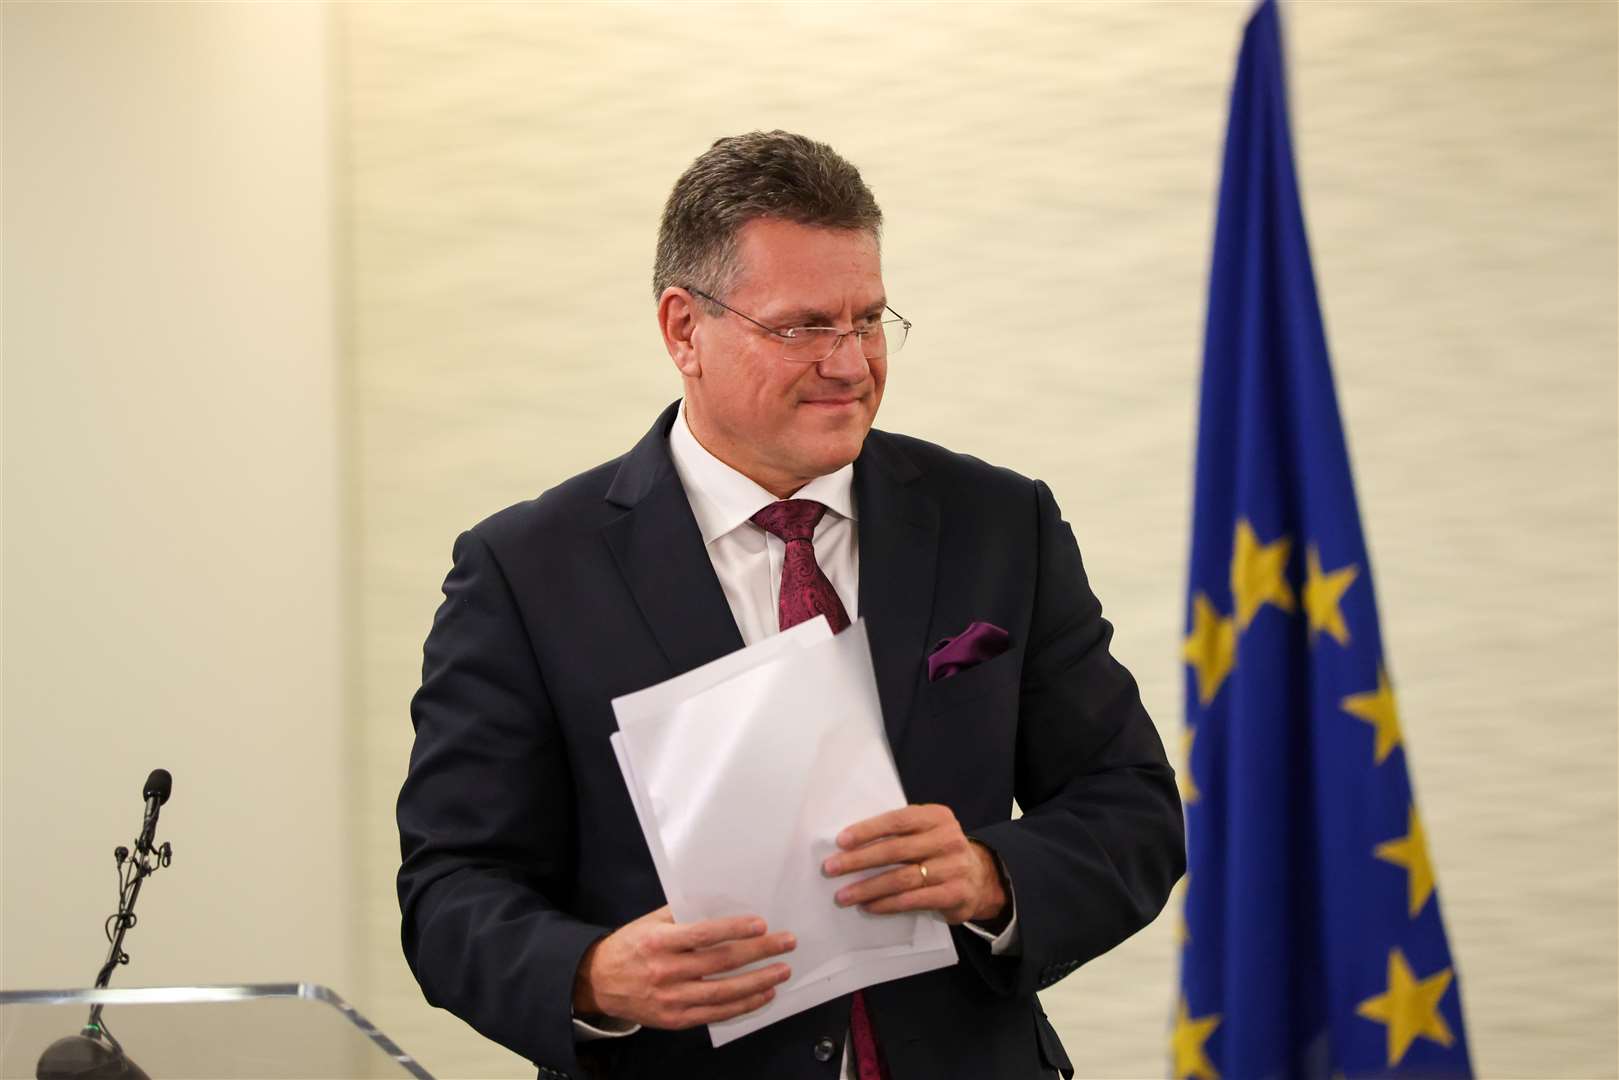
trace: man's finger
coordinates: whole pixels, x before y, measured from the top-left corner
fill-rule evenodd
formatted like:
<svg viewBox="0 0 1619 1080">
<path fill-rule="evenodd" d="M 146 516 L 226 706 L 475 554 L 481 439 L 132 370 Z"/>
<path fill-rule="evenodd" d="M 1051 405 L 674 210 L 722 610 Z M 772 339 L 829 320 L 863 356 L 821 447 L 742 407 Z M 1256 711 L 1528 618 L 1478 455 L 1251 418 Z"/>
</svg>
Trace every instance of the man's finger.
<svg viewBox="0 0 1619 1080">
<path fill-rule="evenodd" d="M 961 905 L 962 897 L 958 889 L 950 885 L 941 884 L 920 889 L 912 889 L 877 899 L 862 905 L 862 910 L 872 914 L 887 914 L 923 910 L 949 911 Z"/>
<path fill-rule="evenodd" d="M 954 834 L 941 830 L 929 831 L 880 839 L 851 851 L 846 851 L 828 858 L 822 865 L 823 873 L 833 877 L 871 868 L 902 863 L 916 863 L 947 851 Z"/>
<path fill-rule="evenodd" d="M 724 978 L 692 980 L 676 989 L 672 996 L 684 1006 L 691 1007 L 725 1005 L 738 999 L 752 996 L 785 982 L 791 975 L 790 965 L 777 963 L 758 970 Z"/>
<path fill-rule="evenodd" d="M 682 965 L 682 974 L 692 978 L 700 978 L 730 971 L 769 957 L 789 952 L 796 948 L 796 939 L 790 932 L 781 932 L 755 938 L 729 942 L 692 952 L 687 963 Z"/>
<path fill-rule="evenodd" d="M 738 1001 L 719 1007 L 700 1007 L 687 1011 L 683 1018 L 685 1025 L 691 1027 L 720 1022 L 744 1015 L 764 1006 L 776 995 L 774 989 L 769 989 Z"/>
<path fill-rule="evenodd" d="M 845 907 L 869 902 L 877 899 L 942 883 L 936 879 L 925 882 L 915 864 L 907 864 L 857 882 L 853 882 L 839 890 L 835 898 L 838 904 Z"/>
<path fill-rule="evenodd" d="M 767 929 L 765 921 L 757 916 L 745 915 L 708 920 L 686 924 L 675 924 L 674 929 L 666 934 L 665 943 L 673 951 L 684 951 L 712 946 L 727 941 L 757 937 L 765 933 Z"/>
<path fill-rule="evenodd" d="M 836 838 L 837 845 L 845 850 L 863 845 L 877 838 L 915 831 L 925 818 L 922 806 L 908 806 L 883 813 L 856 823 L 843 830 Z"/>
</svg>

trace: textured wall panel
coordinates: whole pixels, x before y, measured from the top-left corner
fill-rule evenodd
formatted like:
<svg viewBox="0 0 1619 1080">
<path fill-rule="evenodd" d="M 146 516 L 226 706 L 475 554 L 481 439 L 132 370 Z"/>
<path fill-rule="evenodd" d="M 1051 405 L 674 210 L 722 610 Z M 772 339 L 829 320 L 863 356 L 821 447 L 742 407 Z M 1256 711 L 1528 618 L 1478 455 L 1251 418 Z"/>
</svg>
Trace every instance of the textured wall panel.
<svg viewBox="0 0 1619 1080">
<path fill-rule="evenodd" d="M 0 3 L 4 318 L 4 748 L 0 787 L 0 988 L 86 986 L 108 953 L 100 930 L 118 901 L 112 846 L 130 843 L 140 824 L 142 781 L 158 765 L 175 777 L 157 838 L 174 846 L 174 864 L 145 886 L 115 986 L 310 979 L 348 990 L 354 978 L 344 686 L 342 476 L 332 281 L 329 24 L 320 9 L 289 5 L 120 5 Z M 40 1047 L 17 1038 L 7 1021 L 0 1076 L 31 1075 Z M 186 1069 L 130 1040 L 130 1054 L 161 1075 Z M 107 1022 L 129 1039 L 114 1007 Z"/>
<path fill-rule="evenodd" d="M 354 380 L 364 723 L 364 889 L 373 970 L 364 996 L 382 1024 L 446 1075 L 529 1075 L 528 1067 L 425 1007 L 398 954 L 391 808 L 409 748 L 408 700 L 455 531 L 628 447 L 679 387 L 656 336 L 647 281 L 658 212 L 674 176 L 717 135 L 782 125 L 829 141 L 861 167 L 891 219 L 884 276 L 895 305 L 918 324 L 912 345 L 896 360 L 880 425 L 934 439 L 1048 480 L 1062 503 L 1167 744 L 1178 747 L 1181 633 L 1196 377 L 1225 101 L 1246 3 L 1040 5 L 354 5 L 339 9 L 346 160 L 347 313 Z M 1615 1076 L 1616 1063 L 1616 537 L 1615 6 L 1606 3 L 1312 4 L 1286 8 L 1300 165 L 1318 272 L 1411 755 L 1481 1070 L 1499 1076 Z M 1172 915 L 1045 995 L 1083 1076 L 1161 1076 L 1176 962 Z"/>
</svg>

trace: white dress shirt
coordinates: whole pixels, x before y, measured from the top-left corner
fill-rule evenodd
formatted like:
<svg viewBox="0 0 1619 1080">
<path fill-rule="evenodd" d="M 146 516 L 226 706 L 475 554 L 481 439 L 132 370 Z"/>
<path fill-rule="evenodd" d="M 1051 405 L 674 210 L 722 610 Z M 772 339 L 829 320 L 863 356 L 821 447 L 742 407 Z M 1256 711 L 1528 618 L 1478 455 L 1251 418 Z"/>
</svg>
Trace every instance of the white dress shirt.
<svg viewBox="0 0 1619 1080">
<path fill-rule="evenodd" d="M 670 433 L 670 453 L 716 574 L 745 645 L 751 645 L 779 632 L 778 603 L 786 543 L 749 521 L 756 512 L 777 501 L 777 497 L 709 452 L 693 435 L 686 420 L 683 400 Z M 853 463 L 801 486 L 791 497 L 818 501 L 828 508 L 816 526 L 812 539 L 817 564 L 835 589 L 851 621 L 858 618 L 859 563 L 857 521 L 852 491 Z M 1013 917 L 998 935 L 969 922 L 961 925 L 991 943 L 992 955 L 1015 951 L 1018 939 L 1015 904 L 1009 895 Z M 596 1026 L 575 1019 L 575 1031 L 580 1039 L 628 1035 L 639 1029 L 639 1025 Z M 856 1080 L 853 1057 L 846 1037 L 841 1074 L 843 1080 Z"/>
</svg>

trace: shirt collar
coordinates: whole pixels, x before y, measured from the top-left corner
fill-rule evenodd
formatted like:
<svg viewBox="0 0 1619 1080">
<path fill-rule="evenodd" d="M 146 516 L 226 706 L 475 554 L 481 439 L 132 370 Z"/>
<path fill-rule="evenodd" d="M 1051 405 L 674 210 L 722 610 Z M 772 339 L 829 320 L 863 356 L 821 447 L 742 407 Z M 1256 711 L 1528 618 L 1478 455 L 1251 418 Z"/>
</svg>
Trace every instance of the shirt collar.
<svg viewBox="0 0 1619 1080">
<path fill-rule="evenodd" d="M 683 398 L 669 436 L 671 457 L 688 498 L 705 545 L 730 532 L 751 518 L 756 512 L 777 500 L 774 495 L 709 452 L 693 435 L 686 420 Z M 851 521 L 855 519 L 852 495 L 853 462 L 833 472 L 813 479 L 793 494 L 792 498 L 813 500 L 823 503 L 832 512 Z"/>
</svg>

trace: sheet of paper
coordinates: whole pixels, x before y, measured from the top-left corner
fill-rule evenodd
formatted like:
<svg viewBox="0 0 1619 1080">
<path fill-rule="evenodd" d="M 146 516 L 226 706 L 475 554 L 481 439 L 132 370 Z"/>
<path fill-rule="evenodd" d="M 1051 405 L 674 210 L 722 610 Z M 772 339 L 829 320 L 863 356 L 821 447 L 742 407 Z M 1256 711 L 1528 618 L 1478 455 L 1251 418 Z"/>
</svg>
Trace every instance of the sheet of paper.
<svg viewBox="0 0 1619 1080">
<path fill-rule="evenodd" d="M 747 670 L 774 660 L 787 651 L 830 640 L 834 636 L 825 616 L 817 616 L 778 634 L 650 687 L 612 699 L 611 704 L 621 731 L 633 730 L 643 723 L 660 719 L 686 700 Z"/>
<path fill-rule="evenodd" d="M 638 730 L 644 724 L 657 722 L 685 699 L 752 668 L 767 663 L 787 651 L 833 638 L 828 620 L 823 615 L 804 622 L 748 648 L 741 649 L 651 687 L 611 700 L 621 730 L 608 739 L 622 772 L 657 873 L 672 910 L 677 912 L 686 908 L 679 880 L 671 871 L 647 794 L 637 779 L 625 746 L 625 729 Z"/>
<path fill-rule="evenodd" d="M 636 816 L 648 845 L 657 875 L 672 909 L 679 885 L 670 868 L 656 823 L 656 818 L 652 814 L 642 787 L 633 772 L 633 766 L 624 747 L 624 737 L 622 732 L 617 732 L 609 737 L 610 744 L 625 780 Z"/>
<path fill-rule="evenodd" d="M 833 894 L 853 878 L 828 879 L 819 872 L 822 861 L 836 849 L 834 838 L 848 824 L 906 804 L 886 739 L 863 621 L 838 635 L 777 636 L 716 663 L 641 693 L 620 715 L 621 730 L 614 743 L 676 919 L 682 922 L 746 913 L 762 915 L 773 929 L 794 931 L 799 947 L 786 958 L 794 973 L 764 1009 L 709 1028 L 715 1046 L 854 989 L 957 962 L 947 925 L 936 914 L 872 915 L 835 905 Z M 744 655 L 776 642 L 763 659 Z"/>
</svg>

